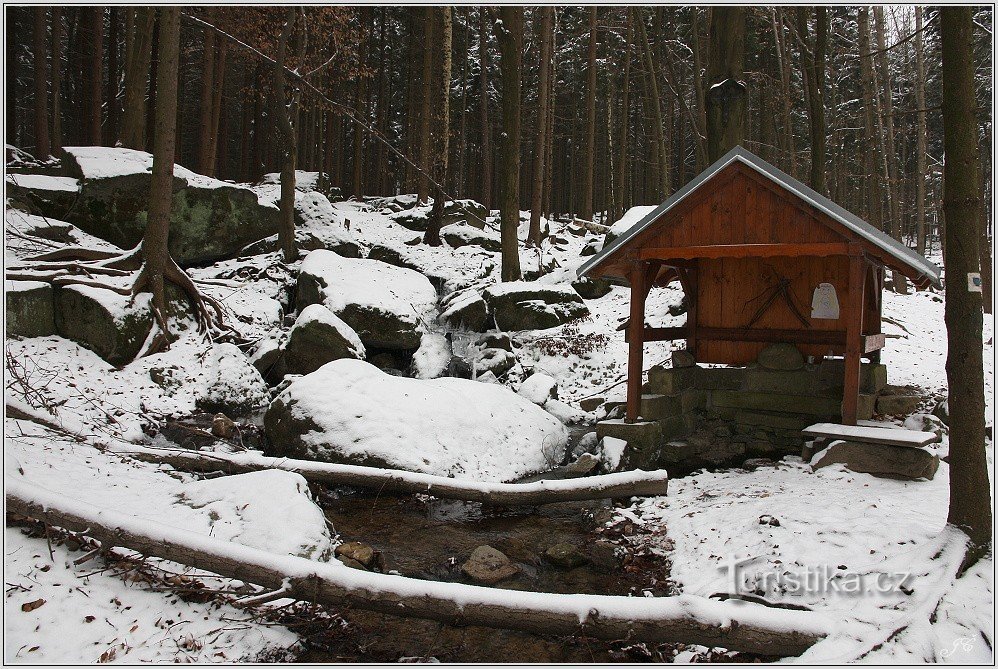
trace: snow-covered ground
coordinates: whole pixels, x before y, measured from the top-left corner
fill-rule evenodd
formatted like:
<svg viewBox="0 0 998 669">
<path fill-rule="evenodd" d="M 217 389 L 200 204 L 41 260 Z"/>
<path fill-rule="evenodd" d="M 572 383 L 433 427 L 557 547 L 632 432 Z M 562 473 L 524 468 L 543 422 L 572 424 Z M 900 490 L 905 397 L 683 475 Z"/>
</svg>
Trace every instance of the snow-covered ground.
<svg viewBox="0 0 998 669">
<path fill-rule="evenodd" d="M 697 474 L 671 482 L 667 497 L 641 500 L 619 514 L 649 531 L 634 539 L 669 557 L 676 586 L 684 593 L 707 596 L 731 591 L 731 575 L 718 567 L 751 557 L 753 573 L 796 574 L 825 568 L 877 581 L 908 573 L 903 589 L 843 594 L 830 588 L 766 596 L 819 610 L 839 621 L 835 633 L 803 656 L 813 661 L 990 661 L 993 647 L 993 559 L 984 560 L 958 580 L 954 580 L 954 538 L 945 527 L 949 470 L 944 462 L 933 481 L 905 482 L 886 480 L 832 466 L 815 472 L 793 457 L 775 467 Z M 234 392 L 233 374 L 252 402 L 262 406 L 270 399 L 259 375 L 236 363 L 238 348 L 206 342 L 190 327 L 170 349 L 116 369 L 79 345 L 57 337 L 7 340 L 7 404 L 60 423 L 66 432 L 53 432 L 27 420 L 5 419 L 4 474 L 92 505 L 278 553 L 326 560 L 335 541 L 301 477 L 284 471 L 207 480 L 107 453 L 97 446 L 148 441 L 149 426 L 163 417 L 191 415 L 207 394 Z M 56 541 L 50 556 L 46 540 L 10 526 L 5 532 L 5 662 L 182 661 L 232 661 L 291 646 L 298 638 L 285 628 L 266 625 L 228 604 L 182 600 L 174 593 L 103 567 L 100 558 L 74 566 L 81 554 Z M 627 349 L 619 328 L 628 315 L 628 290 L 615 286 L 605 297 L 586 301 L 591 316 L 556 328 L 514 333 L 514 350 L 523 373 L 542 372 L 557 381 L 559 401 L 574 406 L 588 396 L 623 399 Z M 378 202 L 341 202 L 310 207 L 309 229 L 335 228 L 335 238 L 351 236 L 365 255 L 375 247 L 392 249 L 450 291 L 467 287 L 483 288 L 498 281 L 499 255 L 471 245 L 455 248 L 407 244 L 422 235 L 398 225 Z M 288 326 L 281 304 L 284 288 L 298 268 L 280 269 L 272 252 L 190 271 L 205 291 L 221 302 L 233 326 L 250 342 L 281 341 Z M 932 395 L 945 395 L 945 331 L 941 293 L 934 291 L 906 295 L 885 294 L 886 362 L 892 384 L 917 386 Z M 574 278 L 583 246 L 601 238 L 593 233 L 577 234 L 561 221 L 545 221 L 554 235 L 539 249 L 520 249 L 523 270 L 551 269 L 539 282 L 565 285 Z M 683 296 L 676 285 L 651 291 L 646 312 L 651 326 L 679 325 L 685 317 L 668 314 Z M 7 210 L 7 263 L 50 248 L 21 250 L 11 232 L 49 223 Z M 985 320 L 986 393 L 989 425 L 993 426 L 993 318 Z M 646 346 L 646 366 L 668 360 L 672 344 L 660 341 Z M 195 575 L 215 587 L 234 591 L 241 584 Z M 274 184 L 255 187 L 264 199 L 274 197 Z M 416 370 L 444 365 L 442 360 L 420 360 Z M 73 230 L 77 242 L 103 244 Z M 988 467 L 993 479 L 993 446 L 988 446 Z M 183 566 L 159 563 L 163 569 L 182 572 Z M 435 347 L 422 357 L 442 358 Z M 458 397 L 452 411 L 463 411 Z"/>
</svg>

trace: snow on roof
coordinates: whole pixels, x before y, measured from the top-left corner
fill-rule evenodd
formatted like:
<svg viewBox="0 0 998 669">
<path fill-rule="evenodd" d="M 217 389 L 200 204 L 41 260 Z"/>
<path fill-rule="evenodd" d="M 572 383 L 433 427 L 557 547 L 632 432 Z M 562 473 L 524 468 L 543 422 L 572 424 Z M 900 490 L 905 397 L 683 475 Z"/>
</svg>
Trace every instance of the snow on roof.
<svg viewBox="0 0 998 669">
<path fill-rule="evenodd" d="M 655 207 L 625 233 L 604 248 L 578 269 L 578 275 L 583 276 L 637 236 L 653 223 L 731 163 L 737 161 L 741 162 L 823 212 L 860 237 L 873 244 L 900 262 L 914 269 L 926 277 L 935 285 L 940 285 L 940 268 L 906 246 L 797 180 L 740 146 L 736 146 L 660 205 Z"/>
</svg>

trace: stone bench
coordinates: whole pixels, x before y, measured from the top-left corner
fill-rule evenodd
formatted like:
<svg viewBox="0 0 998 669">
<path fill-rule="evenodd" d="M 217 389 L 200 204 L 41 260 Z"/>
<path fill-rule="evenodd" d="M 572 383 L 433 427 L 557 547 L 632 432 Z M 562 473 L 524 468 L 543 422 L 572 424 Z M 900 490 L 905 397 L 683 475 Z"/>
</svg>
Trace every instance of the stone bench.
<svg viewBox="0 0 998 669">
<path fill-rule="evenodd" d="M 932 432 L 886 427 L 875 427 L 864 425 L 853 426 L 828 423 L 817 423 L 802 430 L 802 435 L 814 438 L 806 444 L 802 453 L 802 459 L 816 469 L 833 464 L 842 464 L 849 470 L 883 477 L 907 479 L 932 479 L 938 467 L 938 456 L 924 447 L 940 440 L 940 436 Z"/>
</svg>

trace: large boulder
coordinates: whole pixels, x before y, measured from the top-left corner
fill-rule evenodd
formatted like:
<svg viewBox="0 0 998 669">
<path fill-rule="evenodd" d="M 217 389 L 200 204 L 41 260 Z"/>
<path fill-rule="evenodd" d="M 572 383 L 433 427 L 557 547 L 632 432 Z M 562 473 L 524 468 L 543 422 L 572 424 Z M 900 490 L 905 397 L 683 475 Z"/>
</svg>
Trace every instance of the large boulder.
<svg viewBox="0 0 998 669">
<path fill-rule="evenodd" d="M 48 336 L 56 334 L 54 314 L 54 291 L 52 285 L 46 282 L 30 281 L 5 281 L 6 323 L 6 332 L 8 336 L 13 335 L 28 337 Z"/>
<path fill-rule="evenodd" d="M 448 370 L 453 356 L 451 344 L 447 337 L 438 333 L 423 333 L 420 346 L 413 356 L 412 365 L 414 376 L 419 379 L 430 379 L 445 376 Z"/>
<path fill-rule="evenodd" d="M 283 353 L 286 372 L 294 374 L 308 374 L 330 361 L 345 358 L 363 359 L 366 352 L 361 340 L 353 329 L 325 307 L 319 304 L 314 304 L 303 309 L 291 330 Z"/>
<path fill-rule="evenodd" d="M 588 315 L 589 310 L 577 292 L 569 286 L 519 281 L 496 284 L 485 290 L 484 297 L 494 315 L 497 327 L 504 331 L 515 331 L 545 329 L 558 326 L 571 320 Z"/>
<path fill-rule="evenodd" d="M 566 428 L 542 409 L 504 387 L 448 377 L 429 380 L 420 380 L 389 375 L 363 361 L 343 359 L 328 363 L 316 371 L 294 381 L 273 400 L 265 416 L 265 426 L 271 455 L 392 468 L 487 481 L 508 481 L 549 468 L 561 461 L 568 439 Z"/>
<path fill-rule="evenodd" d="M 612 287 L 609 281 L 603 278 L 583 277 L 572 281 L 571 286 L 583 299 L 597 299 L 602 297 L 611 292 Z"/>
<path fill-rule="evenodd" d="M 479 292 L 472 288 L 468 288 L 447 295 L 441 302 L 440 306 L 441 312 L 439 320 L 450 328 L 457 329 L 463 329 L 479 333 L 485 329 L 488 318 L 488 306 Z"/>
<path fill-rule="evenodd" d="M 927 449 L 838 440 L 812 456 L 810 463 L 814 470 L 834 464 L 842 464 L 851 471 L 871 474 L 878 477 L 909 479 L 932 479 L 937 471 L 939 462 L 938 457 Z"/>
<path fill-rule="evenodd" d="M 229 342 L 213 345 L 206 357 L 205 368 L 206 386 L 196 399 L 197 408 L 208 413 L 223 413 L 229 416 L 245 416 L 266 405 L 270 397 L 267 385 L 257 369 L 237 346 Z"/>
<path fill-rule="evenodd" d="M 80 183 L 78 179 L 71 177 L 34 174 L 8 174 L 6 178 L 7 190 L 7 197 L 11 199 L 11 203 L 19 208 L 38 211 L 50 218 L 60 218 L 59 214 L 69 211 L 79 196 L 80 190 Z"/>
<path fill-rule="evenodd" d="M 488 211 L 485 206 L 472 200 L 452 200 L 445 203 L 441 219 L 442 227 L 448 226 L 459 223 L 465 223 L 470 226 L 480 229 L 484 229 Z M 432 203 L 423 205 L 408 207 L 390 214 L 389 218 L 398 224 L 408 229 L 419 232 L 424 232 L 428 227 L 432 209 Z"/>
<path fill-rule="evenodd" d="M 302 263 L 299 275 L 297 297 L 299 311 L 312 304 L 322 304 L 344 321 L 358 334 L 365 347 L 394 350 L 410 350 L 418 348 L 427 323 L 431 323 L 436 317 L 437 292 L 427 278 L 418 272 L 393 266 L 376 260 L 344 258 L 330 251 L 318 250 L 310 252 Z"/>
<path fill-rule="evenodd" d="M 275 207 L 262 205 L 251 189 L 202 176 L 178 165 L 174 170 L 169 243 L 172 257 L 184 266 L 198 265 L 234 256 L 245 246 L 277 232 L 278 211 Z M 121 148 L 93 147 L 66 147 L 64 163 L 68 174 L 80 181 L 79 196 L 68 210 L 45 213 L 77 225 L 83 230 L 123 248 L 133 248 L 142 238 L 145 230 L 151 183 L 152 156 L 144 152 Z"/>
<path fill-rule="evenodd" d="M 442 239 L 453 248 L 459 248 L 463 246 L 477 246 L 489 252 L 499 252 L 501 248 L 501 241 L 498 235 L 489 231 L 473 226 L 465 222 L 459 222 L 442 227 L 440 232 Z"/>
<path fill-rule="evenodd" d="M 92 350 L 109 363 L 120 366 L 132 361 L 140 351 L 152 326 L 153 319 L 149 302 L 151 298 L 150 293 L 140 293 L 134 301 L 128 297 L 106 289 L 81 285 L 68 285 L 54 290 L 54 318 L 56 330 L 58 334 Z"/>
</svg>

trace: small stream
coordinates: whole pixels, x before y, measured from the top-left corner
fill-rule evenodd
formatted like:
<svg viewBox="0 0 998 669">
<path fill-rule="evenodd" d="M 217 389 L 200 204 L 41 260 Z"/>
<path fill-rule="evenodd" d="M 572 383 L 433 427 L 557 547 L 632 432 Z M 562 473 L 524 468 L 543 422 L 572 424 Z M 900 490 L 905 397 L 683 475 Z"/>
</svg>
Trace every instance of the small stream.
<svg viewBox="0 0 998 669">
<path fill-rule="evenodd" d="M 524 508 L 483 508 L 481 504 L 413 496 L 379 496 L 375 493 L 337 489 L 319 492 L 319 501 L 343 542 L 363 541 L 381 553 L 379 570 L 427 580 L 473 583 L 461 570 L 461 566 L 475 548 L 486 544 L 506 554 L 520 569 L 517 575 L 491 586 L 516 590 L 642 596 L 643 590 L 658 597 L 669 593 L 668 566 L 665 560 L 651 556 L 636 556 L 627 548 L 627 524 L 604 529 L 613 514 L 610 502 L 571 502 Z M 473 626 L 459 627 L 350 609 L 341 615 L 350 624 L 311 640 L 300 662 L 394 662 L 404 658 L 450 662 L 599 662 L 669 661 L 669 647 L 649 648 L 629 642 L 604 642 L 578 637 L 553 637 Z M 572 543 L 587 559 L 589 563 L 570 569 L 555 567 L 541 556 L 545 549 L 559 542 Z"/>
</svg>

